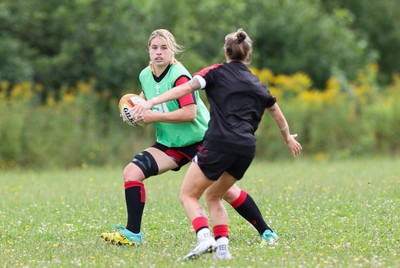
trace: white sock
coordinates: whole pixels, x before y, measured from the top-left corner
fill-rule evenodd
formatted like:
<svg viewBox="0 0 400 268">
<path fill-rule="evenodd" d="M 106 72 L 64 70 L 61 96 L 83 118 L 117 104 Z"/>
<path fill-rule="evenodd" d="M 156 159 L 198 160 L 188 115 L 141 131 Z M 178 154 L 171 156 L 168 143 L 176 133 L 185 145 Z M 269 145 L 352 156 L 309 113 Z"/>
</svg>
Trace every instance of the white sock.
<svg viewBox="0 0 400 268">
<path fill-rule="evenodd" d="M 229 239 L 226 237 L 221 237 L 216 240 L 217 244 L 217 252 L 223 253 L 224 252 L 229 252 L 228 246 L 229 242 Z"/>
<path fill-rule="evenodd" d="M 204 228 L 202 229 L 197 232 L 197 236 L 198 240 L 200 240 L 207 239 L 212 237 L 209 229 L 208 228 Z"/>
</svg>

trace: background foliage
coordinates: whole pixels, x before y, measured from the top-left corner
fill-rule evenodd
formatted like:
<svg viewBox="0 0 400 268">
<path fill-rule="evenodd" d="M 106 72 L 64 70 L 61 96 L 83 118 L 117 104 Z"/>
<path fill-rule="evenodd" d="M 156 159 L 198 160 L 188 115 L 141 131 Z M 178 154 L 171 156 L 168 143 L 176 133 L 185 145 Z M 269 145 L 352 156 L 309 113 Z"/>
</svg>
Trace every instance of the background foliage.
<svg viewBox="0 0 400 268">
<path fill-rule="evenodd" d="M 250 0 L 245 2 L 205 0 L 198 6 L 194 0 L 177 2 L 170 0 L 163 1 L 123 0 L 51 0 L 45 1 L 3 0 L 0 5 L 0 80 L 39 83 L 45 85 L 45 92 L 52 90 L 58 91 L 62 85 L 74 85 L 77 81 L 95 78 L 97 90 L 110 90 L 115 96 L 124 90 L 135 88 L 139 71 L 148 63 L 146 48 L 148 35 L 156 28 L 167 28 L 175 35 L 178 41 L 188 49 L 184 56 L 184 62 L 192 72 L 215 61 L 224 61 L 222 50 L 223 39 L 227 33 L 243 27 L 254 40 L 253 66 L 260 68 L 269 68 L 278 73 L 291 74 L 300 70 L 308 74 L 319 88 L 336 72 L 344 74 L 350 79 L 354 78 L 356 71 L 369 63 L 378 61 L 388 82 L 392 73 L 399 71 L 400 52 L 397 48 L 400 41 L 399 25 L 400 20 L 396 13 L 400 8 L 398 0 L 387 0 L 367 2 L 362 0 L 346 1 L 325 1 L 313 0 L 291 1 L 272 1 Z"/>
<path fill-rule="evenodd" d="M 328 12 L 340 9 L 349 10 L 351 18 L 353 22 L 351 28 L 359 34 L 366 37 L 371 47 L 375 49 L 379 56 L 377 62 L 381 69 L 380 76 L 383 81 L 389 81 L 393 72 L 399 72 L 400 60 L 400 50 L 397 49 L 400 42 L 400 33 L 398 30 L 400 26 L 400 19 L 398 15 L 398 11 L 400 8 L 400 1 L 369 1 L 357 0 L 353 1 L 339 0 L 335 0 L 331 1 L 325 1 L 321 2 L 325 7 Z"/>
<path fill-rule="evenodd" d="M 400 145 L 397 137 L 400 132 L 399 73 L 400 20 L 395 11 L 400 9 L 398 0 L 369 1 L 324 1 L 314 0 L 292 1 L 270 1 L 250 0 L 245 2 L 212 0 L 203 0 L 200 6 L 193 0 L 187 2 L 142 0 L 50 0 L 46 1 L 2 0 L 0 7 L 0 167 L 25 166 L 82 166 L 127 161 L 138 151 L 148 146 L 153 140 L 153 128 L 132 129 L 121 122 L 116 108 L 119 97 L 126 92 L 139 92 L 138 74 L 148 63 L 147 43 L 149 34 L 156 28 L 167 28 L 174 34 L 178 42 L 186 47 L 186 52 L 177 58 L 192 72 L 216 62 L 224 61 L 222 50 L 223 40 L 227 33 L 243 27 L 253 39 L 254 51 L 252 59 L 253 70 L 277 98 L 293 130 L 299 133 L 300 140 L 305 147 L 304 154 L 319 158 L 377 154 L 398 154 Z M 271 120 L 267 115 L 258 132 L 259 155 L 272 159 L 289 157 Z"/>
</svg>

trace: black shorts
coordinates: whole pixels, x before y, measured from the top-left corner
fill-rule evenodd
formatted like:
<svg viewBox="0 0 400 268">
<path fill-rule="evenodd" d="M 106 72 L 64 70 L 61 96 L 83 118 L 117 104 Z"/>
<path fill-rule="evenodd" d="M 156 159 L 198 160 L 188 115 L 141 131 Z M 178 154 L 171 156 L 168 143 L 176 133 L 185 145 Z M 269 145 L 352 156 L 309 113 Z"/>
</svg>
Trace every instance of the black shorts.
<svg viewBox="0 0 400 268">
<path fill-rule="evenodd" d="M 243 156 L 231 153 L 225 153 L 219 152 L 212 150 L 203 148 L 201 151 L 199 151 L 193 161 L 197 163 L 200 168 L 208 179 L 216 181 L 225 171 L 232 175 L 236 180 L 240 180 L 244 175 L 246 171 L 250 165 L 254 157 Z"/>
<path fill-rule="evenodd" d="M 181 167 L 185 165 L 190 162 L 197 153 L 201 150 L 202 141 L 186 146 L 182 147 L 168 147 L 158 143 L 153 144 L 152 147 L 156 148 L 164 152 L 165 153 L 178 164 L 178 168 L 172 169 L 174 171 L 179 171 Z"/>
</svg>

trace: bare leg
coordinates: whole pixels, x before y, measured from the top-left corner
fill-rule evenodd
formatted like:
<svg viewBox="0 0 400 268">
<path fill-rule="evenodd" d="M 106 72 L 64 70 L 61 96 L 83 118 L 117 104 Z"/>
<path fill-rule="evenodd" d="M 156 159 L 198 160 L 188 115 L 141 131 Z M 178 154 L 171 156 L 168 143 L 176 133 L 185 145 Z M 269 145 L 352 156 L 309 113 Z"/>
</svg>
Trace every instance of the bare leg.
<svg viewBox="0 0 400 268">
<path fill-rule="evenodd" d="M 196 234 L 198 241 L 197 246 L 182 259 L 192 259 L 208 252 L 212 252 L 217 248 L 217 243 L 212 236 L 210 231 L 206 213 L 199 200 L 207 187 L 214 183 L 213 181 L 208 179 L 199 168 L 197 164 L 192 162 L 185 176 L 181 189 L 180 200 L 186 212 L 188 218 L 191 222 Z"/>
<path fill-rule="evenodd" d="M 228 216 L 226 210 L 221 201 L 227 190 L 231 188 L 236 182 L 236 179 L 226 172 L 224 172 L 222 176 L 213 184 L 207 189 L 206 194 L 206 200 L 213 226 L 222 225 L 228 225 Z"/>
<path fill-rule="evenodd" d="M 206 188 L 213 184 L 213 181 L 208 179 L 203 173 L 198 166 L 198 165 L 192 162 L 185 176 L 181 189 L 180 200 L 183 206 L 190 221 L 192 221 L 199 217 L 206 217 L 206 213 L 199 200 L 201 196 L 204 192 Z"/>
</svg>

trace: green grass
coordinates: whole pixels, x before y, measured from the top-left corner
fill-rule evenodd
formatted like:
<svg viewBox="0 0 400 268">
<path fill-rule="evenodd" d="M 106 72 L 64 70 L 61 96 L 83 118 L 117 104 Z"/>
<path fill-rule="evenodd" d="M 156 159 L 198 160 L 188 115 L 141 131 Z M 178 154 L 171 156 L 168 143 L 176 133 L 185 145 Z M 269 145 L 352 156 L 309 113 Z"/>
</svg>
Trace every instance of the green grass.
<svg viewBox="0 0 400 268">
<path fill-rule="evenodd" d="M 268 223 L 280 236 L 278 245 L 260 248 L 258 235 L 253 227 L 227 205 L 230 216 L 230 248 L 233 260 L 215 262 L 210 254 L 196 261 L 182 262 L 177 260 L 190 251 L 196 242 L 195 235 L 178 200 L 179 188 L 185 171 L 172 172 L 150 179 L 146 182 L 147 198 L 143 225 L 144 243 L 141 247 L 119 247 L 103 243 L 99 236 L 102 231 L 111 231 L 114 224 L 124 225 L 126 221 L 125 204 L 121 174 L 123 167 L 113 167 L 42 171 L 18 170 L 0 172 L 1 191 L 0 212 L 0 265 L 4 267 L 250 267 L 400 267 L 400 158 L 346 160 L 329 162 L 315 162 L 301 158 L 291 161 L 277 162 L 259 161 L 253 164 L 240 186 L 248 191 L 257 202 Z"/>
</svg>

